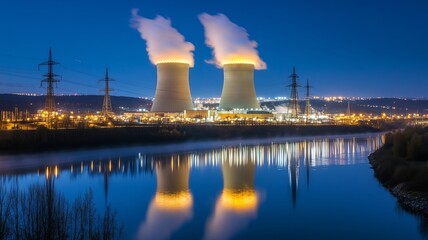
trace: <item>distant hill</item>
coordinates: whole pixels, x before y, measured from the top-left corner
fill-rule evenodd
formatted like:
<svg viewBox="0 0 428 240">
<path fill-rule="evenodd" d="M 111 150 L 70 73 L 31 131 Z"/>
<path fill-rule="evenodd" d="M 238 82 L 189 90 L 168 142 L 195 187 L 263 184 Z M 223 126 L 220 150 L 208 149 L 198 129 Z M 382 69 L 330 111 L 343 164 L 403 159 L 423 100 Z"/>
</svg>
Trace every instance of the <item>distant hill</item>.
<svg viewBox="0 0 428 240">
<path fill-rule="evenodd" d="M 79 95 L 77 96 L 55 96 L 55 100 L 57 104 L 58 109 L 62 109 L 71 111 L 92 112 L 100 111 L 103 103 L 103 95 Z M 0 94 L 0 111 L 13 111 L 16 106 L 21 111 L 35 112 L 38 110 L 43 108 L 45 103 L 45 96 L 29 96 L 10 94 Z M 125 111 L 134 111 L 140 109 L 150 109 L 152 102 L 151 100 L 132 97 L 115 96 L 111 96 L 113 111 L 117 113 Z"/>
<path fill-rule="evenodd" d="M 379 98 L 372 98 L 370 99 L 350 101 L 351 113 L 368 113 L 379 114 L 383 113 L 392 114 L 404 114 L 413 113 L 428 114 L 428 100 L 424 99 Z M 71 111 L 92 112 L 101 111 L 103 100 L 103 95 L 79 95 L 77 96 L 56 96 L 55 100 L 59 109 L 63 109 Z M 21 111 L 35 112 L 44 107 L 45 96 L 29 96 L 10 94 L 0 94 L 0 111 L 13 111 L 16 106 Z M 126 111 L 135 111 L 139 109 L 150 109 L 152 104 L 151 100 L 133 97 L 111 96 L 112 107 L 114 112 L 119 113 Z M 348 101 L 328 101 L 315 99 L 311 101 L 312 107 L 318 111 L 328 113 L 347 113 Z M 287 105 L 289 101 L 278 101 L 276 102 L 265 102 L 261 105 L 271 109 L 279 105 Z M 305 107 L 305 101 L 298 101 L 302 112 L 303 112 Z M 216 107 L 212 103 L 209 107 Z"/>
<path fill-rule="evenodd" d="M 428 100 L 424 99 L 412 99 L 390 98 L 369 98 L 371 99 L 359 100 L 354 100 L 349 102 L 351 111 L 351 113 L 366 113 L 379 114 L 383 113 L 392 114 L 404 114 L 413 113 L 428 114 Z M 318 111 L 328 113 L 346 113 L 348 108 L 348 100 L 340 101 L 328 101 L 315 99 L 310 101 L 312 107 Z M 263 103 L 262 106 L 267 106 L 268 108 L 272 108 L 278 105 L 287 105 L 289 101 L 280 101 L 274 102 Z M 304 111 L 306 103 L 305 101 L 299 101 L 299 105 L 302 112 Z"/>
</svg>

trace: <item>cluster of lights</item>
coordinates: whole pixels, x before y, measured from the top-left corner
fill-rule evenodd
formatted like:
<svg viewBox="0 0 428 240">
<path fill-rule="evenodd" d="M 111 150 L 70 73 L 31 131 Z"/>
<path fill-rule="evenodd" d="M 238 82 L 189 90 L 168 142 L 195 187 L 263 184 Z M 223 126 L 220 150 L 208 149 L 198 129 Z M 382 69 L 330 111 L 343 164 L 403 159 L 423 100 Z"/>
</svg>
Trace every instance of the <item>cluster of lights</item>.
<svg viewBox="0 0 428 240">
<path fill-rule="evenodd" d="M 238 146 L 214 149 L 209 151 L 203 151 L 180 154 L 162 155 L 149 155 L 140 153 L 137 158 L 130 160 L 124 161 L 120 159 L 116 160 L 82 162 L 68 166 L 64 165 L 60 166 L 57 165 L 44 167 L 37 171 L 38 174 L 44 173 L 46 178 L 54 177 L 58 177 L 62 171 L 68 171 L 73 174 L 83 174 L 86 170 L 88 174 L 100 173 L 122 173 L 127 174 L 128 170 L 141 172 L 144 168 L 153 169 L 167 167 L 171 173 L 181 169 L 202 168 L 207 166 L 216 167 L 224 165 L 231 166 L 245 166 L 249 165 L 262 166 L 285 168 L 290 168 L 293 162 L 299 168 L 301 160 L 305 166 L 310 167 L 334 165 L 344 165 L 355 164 L 356 159 L 363 155 L 373 151 L 380 147 L 384 141 L 383 136 L 376 136 L 367 138 L 367 141 L 360 141 L 355 138 L 348 138 L 328 139 L 322 138 L 309 140 L 253 146 Z"/>
</svg>

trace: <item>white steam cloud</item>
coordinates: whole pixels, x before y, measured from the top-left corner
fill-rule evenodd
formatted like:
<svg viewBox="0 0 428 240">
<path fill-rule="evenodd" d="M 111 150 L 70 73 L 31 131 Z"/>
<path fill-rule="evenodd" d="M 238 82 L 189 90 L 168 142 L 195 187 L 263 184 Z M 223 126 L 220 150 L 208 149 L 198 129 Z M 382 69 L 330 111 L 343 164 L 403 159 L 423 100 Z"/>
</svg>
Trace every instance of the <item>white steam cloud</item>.
<svg viewBox="0 0 428 240">
<path fill-rule="evenodd" d="M 188 63 L 192 68 L 194 64 L 193 53 L 195 48 L 192 43 L 185 41 L 184 36 L 171 26 L 171 21 L 161 16 L 158 16 L 153 19 L 148 19 L 138 15 L 138 9 L 132 9 L 131 27 L 135 28 L 140 32 L 141 36 L 146 42 L 148 55 L 151 62 L 155 65 L 162 62 L 179 62 Z"/>
<path fill-rule="evenodd" d="M 257 46 L 257 42 L 249 40 L 249 35 L 245 29 L 237 25 L 229 20 L 228 17 L 222 14 L 212 15 L 205 13 L 198 16 L 205 30 L 206 44 L 213 49 L 214 60 L 208 62 L 215 63 L 218 67 L 222 67 L 222 65 L 229 63 L 249 63 L 254 64 L 255 69 L 266 69 L 266 64 L 258 55 Z"/>
</svg>

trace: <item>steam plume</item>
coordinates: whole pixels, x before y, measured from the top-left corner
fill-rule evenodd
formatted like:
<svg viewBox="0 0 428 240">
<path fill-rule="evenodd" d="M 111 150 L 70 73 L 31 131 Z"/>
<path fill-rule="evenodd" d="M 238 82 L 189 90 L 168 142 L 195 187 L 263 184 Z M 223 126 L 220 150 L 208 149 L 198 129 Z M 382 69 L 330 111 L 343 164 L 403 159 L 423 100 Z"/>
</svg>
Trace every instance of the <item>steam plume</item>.
<svg viewBox="0 0 428 240">
<path fill-rule="evenodd" d="M 195 48 L 192 43 L 185 41 L 184 36 L 179 33 L 176 29 L 171 26 L 171 21 L 161 16 L 158 16 L 153 19 L 148 19 L 138 15 L 138 9 L 132 9 L 131 27 L 137 29 L 140 33 L 142 38 L 146 41 L 147 49 L 150 61 L 155 65 L 162 62 L 179 62 L 188 63 L 192 68 L 194 64 L 193 53 Z"/>
<path fill-rule="evenodd" d="M 214 60 L 210 61 L 210 63 L 215 63 L 218 67 L 222 67 L 223 64 L 232 63 L 253 63 L 256 69 L 266 69 L 266 64 L 258 55 L 257 46 L 257 42 L 249 40 L 249 35 L 245 29 L 237 25 L 229 20 L 228 17 L 222 14 L 212 15 L 205 13 L 198 16 L 205 30 L 206 44 L 213 49 Z"/>
</svg>

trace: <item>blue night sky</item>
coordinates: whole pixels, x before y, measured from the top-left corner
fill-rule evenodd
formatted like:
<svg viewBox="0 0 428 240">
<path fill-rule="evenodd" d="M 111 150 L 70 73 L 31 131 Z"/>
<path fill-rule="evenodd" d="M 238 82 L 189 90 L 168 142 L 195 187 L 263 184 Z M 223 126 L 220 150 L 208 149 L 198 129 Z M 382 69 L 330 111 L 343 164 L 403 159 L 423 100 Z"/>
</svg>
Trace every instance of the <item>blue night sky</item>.
<svg viewBox="0 0 428 240">
<path fill-rule="evenodd" d="M 340 95 L 345 96 L 375 96 L 428 97 L 428 1 L 409 1 L 371 0 L 349 1 L 338 0 L 288 1 L 273 0 L 255 1 L 214 0 L 175 1 L 155 0 L 120 0 L 115 1 L 97 0 L 0 0 L 0 93 L 22 92 L 45 93 L 44 89 L 40 87 L 41 76 L 47 68 L 37 69 L 37 64 L 47 59 L 49 47 L 53 49 L 54 59 L 62 63 L 54 71 L 63 76 L 63 81 L 57 85 L 56 93 L 73 94 L 101 94 L 98 90 L 103 85 L 96 81 L 104 76 L 105 65 L 109 66 L 110 76 L 116 80 L 111 85 L 116 90 L 112 95 L 148 97 L 153 97 L 156 84 L 156 67 L 150 63 L 146 50 L 146 44 L 136 29 L 130 28 L 131 8 L 139 8 L 141 17 L 154 18 L 157 14 L 171 19 L 173 27 L 185 36 L 186 40 L 194 44 L 195 67 L 190 70 L 190 85 L 193 97 L 220 97 L 223 78 L 222 70 L 204 61 L 212 59 L 211 50 L 205 45 L 204 30 L 196 15 L 205 12 L 212 14 L 223 13 L 233 22 L 245 28 L 250 35 L 250 39 L 258 42 L 259 55 L 267 64 L 267 69 L 255 71 L 256 95 L 265 97 L 288 96 L 290 90 L 286 88 L 293 65 L 298 70 L 301 86 L 308 78 L 314 87 L 312 94 L 322 96 Z"/>
</svg>

